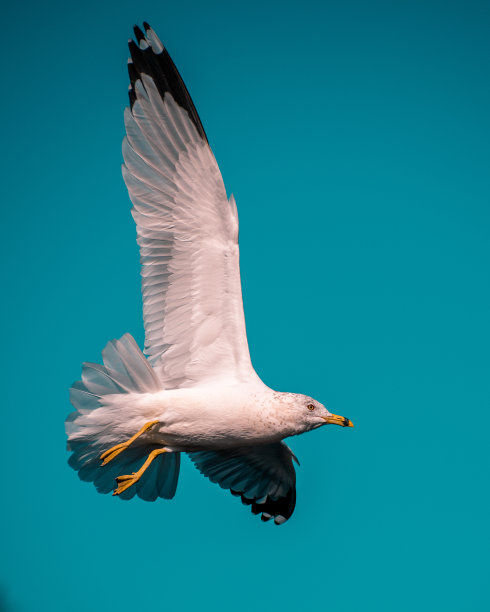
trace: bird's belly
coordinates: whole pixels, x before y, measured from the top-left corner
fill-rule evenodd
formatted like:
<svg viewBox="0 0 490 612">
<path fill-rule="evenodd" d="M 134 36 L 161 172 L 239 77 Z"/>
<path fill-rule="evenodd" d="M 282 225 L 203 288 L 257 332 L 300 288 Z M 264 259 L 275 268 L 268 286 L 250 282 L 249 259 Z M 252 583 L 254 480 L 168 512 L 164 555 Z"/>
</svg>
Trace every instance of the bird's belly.
<svg viewBox="0 0 490 612">
<path fill-rule="evenodd" d="M 226 448 L 266 443 L 280 440 L 282 436 L 277 432 L 252 419 L 246 418 L 243 414 L 239 417 L 235 414 L 230 415 L 207 413 L 203 411 L 198 419 L 188 418 L 166 418 L 156 427 L 153 435 L 159 439 L 161 443 L 175 450 L 189 452 L 194 450 L 216 448 Z"/>
<path fill-rule="evenodd" d="M 273 422 L 265 421 L 255 407 L 255 401 L 244 393 L 241 400 L 236 390 L 232 390 L 228 393 L 222 389 L 217 392 L 205 390 L 184 389 L 176 391 L 167 391 L 152 399 L 152 405 L 157 399 L 159 411 L 159 422 L 151 431 L 152 442 L 167 446 L 173 450 L 188 452 L 201 449 L 222 448 L 262 444 L 280 440 L 284 437 L 283 432 L 278 431 Z"/>
<path fill-rule="evenodd" d="M 275 432 L 251 427 L 243 427 L 239 429 L 233 426 L 227 427 L 225 422 L 218 425 L 201 421 L 202 427 L 196 429 L 195 424 L 161 425 L 154 433 L 161 443 L 175 450 L 188 452 L 203 449 L 237 447 L 262 444 L 280 440 L 281 436 Z"/>
</svg>

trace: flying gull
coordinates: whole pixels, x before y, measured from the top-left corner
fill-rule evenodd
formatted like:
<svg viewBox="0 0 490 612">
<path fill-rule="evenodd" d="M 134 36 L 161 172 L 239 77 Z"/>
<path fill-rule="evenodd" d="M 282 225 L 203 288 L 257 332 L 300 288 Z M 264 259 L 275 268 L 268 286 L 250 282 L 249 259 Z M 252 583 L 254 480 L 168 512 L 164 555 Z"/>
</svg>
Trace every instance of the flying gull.
<svg viewBox="0 0 490 612">
<path fill-rule="evenodd" d="M 93 482 L 100 493 L 110 492 L 126 500 L 136 495 L 145 500 L 170 499 L 175 495 L 180 466 L 180 453 L 185 451 L 202 474 L 232 492 L 264 520 L 274 519 L 275 524 L 284 523 L 293 513 L 296 501 L 294 455 L 283 439 L 329 424 L 353 427 L 350 420 L 330 413 L 321 403 L 306 395 L 275 391 L 265 385 L 253 369 L 247 342 L 239 272 L 238 217 L 234 197 L 227 198 L 223 180 L 192 100 L 170 56 L 152 28 L 144 22 L 144 32 L 135 25 L 135 41 L 129 40 L 130 107 L 124 111 L 126 134 L 123 143 L 123 175 L 130 196 L 140 250 L 146 359 L 130 334 L 109 342 L 102 352 L 103 364 L 83 363 L 81 381 L 75 382 L 70 390 L 70 400 L 76 410 L 66 418 L 70 463 L 82 480 Z"/>
</svg>

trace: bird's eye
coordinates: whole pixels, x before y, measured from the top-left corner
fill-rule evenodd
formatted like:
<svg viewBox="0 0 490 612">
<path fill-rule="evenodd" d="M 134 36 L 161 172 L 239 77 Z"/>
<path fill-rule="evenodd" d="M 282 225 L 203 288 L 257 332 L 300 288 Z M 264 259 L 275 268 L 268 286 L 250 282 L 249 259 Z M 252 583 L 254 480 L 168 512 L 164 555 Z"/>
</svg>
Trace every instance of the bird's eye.
<svg viewBox="0 0 490 612">
<path fill-rule="evenodd" d="M 307 405 L 308 410 L 312 411 L 316 408 L 315 407 L 314 405 L 310 403 L 310 404 Z"/>
</svg>

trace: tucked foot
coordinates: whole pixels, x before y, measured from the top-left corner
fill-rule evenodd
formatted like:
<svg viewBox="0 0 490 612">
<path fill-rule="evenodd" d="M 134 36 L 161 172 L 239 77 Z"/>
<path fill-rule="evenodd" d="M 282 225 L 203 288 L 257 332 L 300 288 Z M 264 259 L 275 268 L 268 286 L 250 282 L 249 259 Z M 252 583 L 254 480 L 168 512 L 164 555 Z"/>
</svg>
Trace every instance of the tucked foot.
<svg viewBox="0 0 490 612">
<path fill-rule="evenodd" d="M 118 487 L 114 490 L 113 495 L 119 495 L 130 487 L 138 481 L 155 458 L 162 453 L 167 452 L 167 448 L 160 448 L 152 451 L 148 456 L 146 460 L 142 466 L 138 471 L 133 473 L 129 475 L 123 475 L 116 477 L 116 482 L 118 483 Z"/>
<path fill-rule="evenodd" d="M 100 455 L 100 459 L 103 460 L 102 465 L 103 466 L 110 462 L 124 450 L 129 446 L 129 442 L 125 442 L 114 446 L 107 451 Z"/>
<path fill-rule="evenodd" d="M 118 484 L 117 488 L 113 492 L 113 496 L 118 495 L 125 491 L 139 480 L 140 476 L 133 472 L 131 475 L 124 475 L 116 477 L 116 481 Z"/>
<path fill-rule="evenodd" d="M 102 466 L 106 465 L 116 457 L 131 444 L 140 436 L 145 433 L 151 430 L 153 426 L 159 422 L 158 420 L 154 420 L 145 424 L 135 435 L 125 442 L 116 445 L 112 447 L 100 455 L 100 459 L 103 461 Z"/>
</svg>

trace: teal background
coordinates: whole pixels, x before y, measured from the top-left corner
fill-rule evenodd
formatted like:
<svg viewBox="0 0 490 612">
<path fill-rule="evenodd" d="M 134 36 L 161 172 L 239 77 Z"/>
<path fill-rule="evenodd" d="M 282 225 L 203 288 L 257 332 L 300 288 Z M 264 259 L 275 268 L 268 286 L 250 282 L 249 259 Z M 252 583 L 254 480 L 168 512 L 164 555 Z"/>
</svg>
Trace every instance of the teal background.
<svg viewBox="0 0 490 612">
<path fill-rule="evenodd" d="M 2 429 L 0 449 L 2 470 L 0 608 L 7 611 L 192 610 L 461 611 L 489 610 L 489 278 L 490 6 L 488 2 L 381 1 L 289 2 L 119 2 L 28 2 L 4 5 L 1 41 L 2 193 Z M 129 331 L 143 344 L 138 254 L 127 193 L 120 174 L 123 110 L 127 102 L 126 45 L 133 23 L 147 19 L 166 43 L 191 92 L 230 192 L 235 194 L 239 208 L 244 300 L 253 363 L 265 383 L 278 389 L 308 393 L 354 421 L 355 429 L 325 428 L 290 441 L 299 459 L 297 512 L 284 527 L 263 524 L 228 493 L 203 478 L 185 458 L 176 499 L 166 503 L 124 502 L 98 494 L 68 467 L 63 420 L 69 411 L 68 388 L 80 375 L 81 361 L 99 361 L 104 343 Z"/>
</svg>

